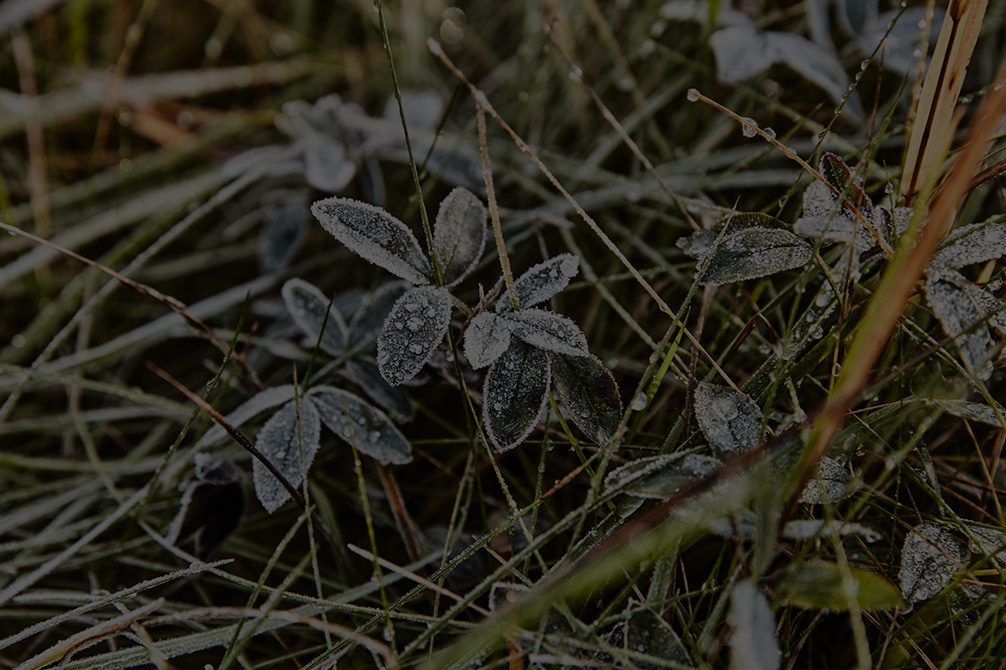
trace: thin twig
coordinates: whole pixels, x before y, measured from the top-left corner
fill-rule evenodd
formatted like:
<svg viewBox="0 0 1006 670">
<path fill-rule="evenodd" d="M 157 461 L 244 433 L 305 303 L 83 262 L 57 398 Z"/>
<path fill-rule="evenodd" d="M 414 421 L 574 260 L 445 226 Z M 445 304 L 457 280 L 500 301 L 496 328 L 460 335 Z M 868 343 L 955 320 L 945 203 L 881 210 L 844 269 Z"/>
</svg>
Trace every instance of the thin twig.
<svg viewBox="0 0 1006 670">
<path fill-rule="evenodd" d="M 483 168 L 483 177 L 486 188 L 488 205 L 495 241 L 504 279 L 513 308 L 519 311 L 520 305 L 503 236 L 489 158 L 484 106 L 478 100 L 476 104 L 477 114 L 477 121 L 480 149 Z"/>
</svg>

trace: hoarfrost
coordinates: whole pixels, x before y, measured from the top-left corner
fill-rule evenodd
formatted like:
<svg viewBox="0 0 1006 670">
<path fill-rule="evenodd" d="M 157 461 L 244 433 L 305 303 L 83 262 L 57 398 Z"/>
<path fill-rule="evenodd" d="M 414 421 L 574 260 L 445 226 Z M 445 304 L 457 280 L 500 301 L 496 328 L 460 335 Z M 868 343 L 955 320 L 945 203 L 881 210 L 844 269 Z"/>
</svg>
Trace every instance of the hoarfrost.
<svg viewBox="0 0 1006 670">
<path fill-rule="evenodd" d="M 249 399 L 226 416 L 225 421 L 236 429 L 255 416 L 267 409 L 286 403 L 294 397 L 296 388 L 292 385 L 282 385 L 266 389 Z M 214 425 L 194 444 L 194 449 L 198 451 L 221 439 L 225 433 L 225 429 L 218 425 Z"/>
<path fill-rule="evenodd" d="M 550 356 L 556 394 L 560 402 L 565 406 L 572 421 L 583 432 L 599 444 L 604 444 L 612 438 L 621 418 L 622 408 L 618 387 L 611 372 L 594 356 L 580 354 L 573 356 L 555 354 Z"/>
<path fill-rule="evenodd" d="M 794 231 L 800 235 L 830 242 L 853 244 L 857 249 L 864 250 L 871 248 L 876 240 L 866 226 L 856 221 L 855 215 L 844 206 L 840 208 L 836 195 L 821 182 L 815 181 L 804 191 L 804 201 L 803 214 L 794 224 Z M 868 211 L 865 205 L 869 200 L 864 199 L 860 205 L 860 213 L 866 218 Z"/>
<path fill-rule="evenodd" d="M 730 670 L 774 670 L 780 667 L 781 655 L 775 633 L 775 620 L 767 598 L 751 580 L 742 580 L 734 586 L 731 596 L 731 602 L 727 620 L 733 629 L 729 639 L 731 649 Z"/>
<path fill-rule="evenodd" d="M 977 554 L 990 557 L 1000 564 L 1006 564 L 1006 532 L 999 530 L 971 525 L 968 529 L 974 538 L 969 540 L 969 549 Z"/>
<path fill-rule="evenodd" d="M 700 283 L 718 285 L 761 277 L 805 265 L 813 255 L 811 246 L 789 231 L 766 228 L 749 228 L 726 236 L 711 250 L 705 260 L 706 266 Z"/>
<path fill-rule="evenodd" d="M 348 375 L 366 394 L 370 398 L 384 409 L 396 422 L 403 423 L 410 421 L 415 413 L 415 406 L 407 394 L 400 388 L 389 385 L 382 376 L 377 365 L 369 359 L 353 358 L 346 361 L 345 368 Z"/>
<path fill-rule="evenodd" d="M 799 502 L 810 504 L 834 503 L 847 497 L 851 494 L 849 484 L 853 479 L 845 467 L 838 461 L 829 457 L 823 457 L 819 463 L 814 477 L 808 481 Z"/>
<path fill-rule="evenodd" d="M 1006 409 L 1001 406 L 997 408 L 985 404 L 956 399 L 935 399 L 927 402 L 955 416 L 982 423 L 999 428 L 1006 428 L 1002 419 L 997 415 L 996 408 L 1006 420 Z"/>
<path fill-rule="evenodd" d="M 258 255 L 260 264 L 265 272 L 276 273 L 285 269 L 302 244 L 308 216 L 306 191 L 285 189 L 275 193 L 275 197 L 263 202 L 264 223 L 259 238 Z"/>
<path fill-rule="evenodd" d="M 451 306 L 450 294 L 445 287 L 419 286 L 411 289 L 397 300 L 386 320 L 378 339 L 377 360 L 381 373 L 389 384 L 398 385 L 415 377 L 443 339 L 449 327 Z"/>
<path fill-rule="evenodd" d="M 356 395 L 331 386 L 317 386 L 306 394 L 316 405 L 322 422 L 340 438 L 355 446 L 357 450 L 385 464 L 401 464 L 411 461 L 411 447 L 406 439 L 385 414 L 372 406 Z"/>
<path fill-rule="evenodd" d="M 416 285 L 429 284 L 433 280 L 429 262 L 411 231 L 403 223 L 381 208 L 355 200 L 344 198 L 329 198 L 317 201 L 311 206 L 311 211 L 325 229 L 352 251 L 368 261 Z"/>
<path fill-rule="evenodd" d="M 497 582 L 491 586 L 488 600 L 490 613 L 495 613 L 511 603 L 519 601 L 530 589 L 526 586 L 517 583 Z"/>
<path fill-rule="evenodd" d="M 709 456 L 693 453 L 683 457 L 678 454 L 662 455 L 635 460 L 611 472 L 605 479 L 605 490 L 617 490 L 632 496 L 642 498 L 662 499 L 678 491 L 683 487 L 696 480 L 707 476 L 723 465 L 721 461 Z"/>
<path fill-rule="evenodd" d="M 201 483 L 216 485 L 222 485 L 234 483 L 241 481 L 241 473 L 230 460 L 217 458 L 204 453 L 194 453 L 195 475 L 197 480 Z"/>
<path fill-rule="evenodd" d="M 319 341 L 319 333 L 321 333 L 319 346 L 330 355 L 337 356 L 344 350 L 348 336 L 348 329 L 342 316 L 335 308 L 329 309 L 329 301 L 318 288 L 300 279 L 294 278 L 289 280 L 283 285 L 281 293 L 288 310 L 300 329 L 315 341 Z M 329 315 L 326 320 L 326 310 Z"/>
<path fill-rule="evenodd" d="M 521 275 L 515 282 L 515 287 L 520 307 L 525 309 L 549 299 L 564 289 L 568 284 L 570 279 L 578 273 L 579 259 L 574 255 L 567 253 L 563 253 L 533 266 Z M 512 311 L 512 305 L 509 299 L 505 296 L 497 301 L 496 312 Z"/>
<path fill-rule="evenodd" d="M 509 313 L 503 319 L 509 323 L 514 335 L 531 345 L 545 350 L 572 356 L 589 356 L 587 339 L 576 324 L 569 318 L 549 310 L 531 308 Z"/>
<path fill-rule="evenodd" d="M 349 341 L 346 349 L 352 351 L 359 350 L 372 342 L 378 335 L 395 303 L 405 292 L 410 286 L 404 282 L 394 281 L 382 285 L 365 296 L 359 306 L 353 313 L 349 326 Z"/>
<path fill-rule="evenodd" d="M 472 318 L 464 336 L 464 351 L 469 363 L 473 368 L 478 369 L 491 364 L 501 356 L 510 345 L 512 324 L 509 320 L 491 312 L 482 312 Z"/>
<path fill-rule="evenodd" d="M 972 224 L 959 228 L 950 235 L 932 259 L 932 266 L 957 269 L 972 264 L 997 259 L 1006 254 L 1006 228 L 1001 224 L 988 222 Z"/>
<path fill-rule="evenodd" d="M 457 187 L 451 191 L 441 204 L 435 221 L 434 236 L 434 249 L 445 286 L 452 286 L 473 270 L 483 254 L 487 233 L 486 226 L 487 210 L 479 198 L 465 188 Z"/>
<path fill-rule="evenodd" d="M 703 433 L 714 448 L 721 452 L 734 453 L 744 451 L 760 442 L 763 418 L 761 410 L 749 396 L 733 389 L 700 381 L 695 391 L 695 416 Z"/>
<path fill-rule="evenodd" d="M 517 340 L 512 340 L 510 347 L 492 364 L 485 379 L 483 393 L 483 419 L 489 439 L 500 453 L 516 446 L 530 434 L 547 399 L 550 371 L 549 358 L 546 352 Z"/>
<path fill-rule="evenodd" d="M 256 447 L 295 488 L 303 481 L 319 447 L 320 435 L 319 414 L 313 403 L 305 399 L 299 403 L 292 401 L 286 404 L 265 423 L 258 435 Z M 253 479 L 257 497 L 270 515 L 290 499 L 290 494 L 257 458 L 253 463 Z"/>
<path fill-rule="evenodd" d="M 793 540 L 808 540 L 828 536 L 834 533 L 841 535 L 859 535 L 866 543 L 874 543 L 881 539 L 882 535 L 874 529 L 856 522 L 827 521 L 815 519 L 807 520 L 794 520 L 786 523 L 781 532 L 782 537 Z"/>
<path fill-rule="evenodd" d="M 347 186 L 356 174 L 356 168 L 353 162 L 347 155 L 342 143 L 316 133 L 307 143 L 304 154 L 305 168 L 305 178 L 310 186 L 326 193 L 337 193 Z"/>
<path fill-rule="evenodd" d="M 924 522 L 913 529 L 907 536 L 903 547 L 900 570 L 900 584 L 902 593 L 908 602 L 917 602 L 929 599 L 944 589 L 952 580 L 954 574 L 960 567 L 961 555 L 959 545 L 952 535 L 935 524 Z"/>
</svg>

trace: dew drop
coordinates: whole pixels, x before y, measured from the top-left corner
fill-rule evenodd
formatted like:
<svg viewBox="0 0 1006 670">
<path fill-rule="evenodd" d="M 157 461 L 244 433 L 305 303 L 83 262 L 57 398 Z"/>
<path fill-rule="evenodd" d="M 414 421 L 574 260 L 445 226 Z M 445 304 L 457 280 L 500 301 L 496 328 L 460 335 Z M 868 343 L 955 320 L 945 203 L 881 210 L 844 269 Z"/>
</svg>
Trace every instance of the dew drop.
<svg viewBox="0 0 1006 670">
<path fill-rule="evenodd" d="M 421 354 L 423 350 L 423 346 L 418 343 L 414 343 L 409 346 L 410 351 L 415 354 Z"/>
<path fill-rule="evenodd" d="M 381 438 L 381 434 L 380 432 L 375 430 L 376 431 L 371 431 L 368 436 L 371 442 L 376 442 Z"/>
<path fill-rule="evenodd" d="M 698 90 L 694 88 L 690 88 L 687 92 L 686 97 L 689 102 L 695 102 L 699 100 L 699 94 Z"/>
<path fill-rule="evenodd" d="M 714 412 L 723 420 L 728 421 L 736 417 L 739 412 L 735 403 L 732 399 L 724 397 L 717 397 L 712 400 L 711 406 Z"/>
<path fill-rule="evenodd" d="M 645 409 L 647 405 L 648 401 L 647 395 L 643 392 L 639 392 L 634 398 L 631 404 L 631 409 L 634 411 L 641 411 Z"/>
<path fill-rule="evenodd" d="M 860 71 L 865 71 L 870 61 L 866 60 L 862 60 L 860 64 Z"/>
<path fill-rule="evenodd" d="M 742 134 L 748 138 L 754 137 L 757 133 L 758 124 L 755 120 L 749 117 L 744 117 L 742 120 Z"/>
<path fill-rule="evenodd" d="M 768 127 L 763 129 L 763 132 L 769 137 L 774 139 L 776 136 L 776 131 L 770 127 Z"/>
</svg>

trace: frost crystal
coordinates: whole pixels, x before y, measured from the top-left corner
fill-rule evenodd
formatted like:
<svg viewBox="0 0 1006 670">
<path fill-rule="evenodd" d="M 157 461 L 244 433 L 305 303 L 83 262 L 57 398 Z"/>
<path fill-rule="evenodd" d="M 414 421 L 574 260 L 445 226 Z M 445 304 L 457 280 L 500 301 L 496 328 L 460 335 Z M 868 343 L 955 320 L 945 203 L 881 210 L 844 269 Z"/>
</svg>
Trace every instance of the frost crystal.
<svg viewBox="0 0 1006 670">
<path fill-rule="evenodd" d="M 347 347 L 350 351 L 358 350 L 370 344 L 378 335 L 395 302 L 402 296 L 409 287 L 407 283 L 400 281 L 395 281 L 384 284 L 365 296 L 359 306 L 353 313 L 349 326 L 349 341 Z M 337 302 L 341 294 L 335 298 Z"/>
<path fill-rule="evenodd" d="M 732 389 L 700 381 L 695 392 L 695 416 L 703 433 L 714 448 L 722 452 L 734 453 L 744 451 L 760 442 L 763 417 L 761 410 L 748 395 Z"/>
<path fill-rule="evenodd" d="M 925 293 L 927 301 L 940 323 L 945 333 L 956 339 L 963 362 L 970 372 L 983 381 L 992 375 L 993 365 L 989 355 L 993 343 L 986 324 L 981 322 L 986 315 L 975 303 L 967 290 L 949 281 L 931 278 L 925 283 Z"/>
<path fill-rule="evenodd" d="M 957 269 L 972 264 L 999 258 L 1006 254 L 1006 229 L 1002 224 L 988 223 L 978 223 L 965 226 L 953 232 L 934 256 L 932 262 L 933 266 Z"/>
<path fill-rule="evenodd" d="M 256 447 L 294 487 L 298 486 L 306 475 L 319 446 L 320 430 L 318 411 L 311 402 L 305 400 L 298 403 L 292 401 L 286 404 L 267 421 L 259 433 Z M 271 474 L 266 466 L 256 459 L 253 463 L 253 478 L 257 497 L 268 513 L 272 513 L 290 499 L 290 495 L 284 486 Z"/>
<path fill-rule="evenodd" d="M 384 324 L 378 339 L 377 361 L 383 376 L 391 385 L 398 385 L 415 377 L 443 339 L 450 323 L 451 299 L 446 287 L 420 286 L 411 289 L 396 301 Z"/>
<path fill-rule="evenodd" d="M 805 265 L 814 253 L 809 245 L 790 231 L 766 228 L 750 228 L 728 235 L 720 240 L 704 259 L 706 266 L 701 279 L 702 284 L 720 285 L 764 276 Z"/>
<path fill-rule="evenodd" d="M 900 570 L 900 586 L 905 599 L 910 602 L 917 602 L 929 599 L 944 589 L 951 581 L 955 572 L 960 568 L 961 555 L 959 545 L 951 534 L 934 524 L 926 522 L 914 528 L 908 535 L 903 546 Z"/>
<path fill-rule="evenodd" d="M 416 285 L 431 284 L 432 274 L 429 262 L 411 231 L 403 223 L 381 208 L 369 204 L 346 198 L 331 198 L 314 202 L 311 211 L 327 231 L 352 251 L 368 261 Z"/>
<path fill-rule="evenodd" d="M 294 397 L 296 388 L 292 385 L 283 385 L 265 389 L 248 400 L 225 417 L 226 421 L 233 427 L 239 427 L 252 418 L 267 409 L 286 403 Z M 222 438 L 226 432 L 220 425 L 214 425 L 194 444 L 194 449 L 198 450 L 206 447 Z"/>
<path fill-rule="evenodd" d="M 485 247 L 487 210 L 480 200 L 468 190 L 458 187 L 451 191 L 441 204 L 436 218 L 434 232 L 434 250 L 445 285 L 452 286 L 458 282 L 473 269 L 481 257 Z"/>
<path fill-rule="evenodd" d="M 289 312 L 300 329 L 317 342 L 323 325 L 325 329 L 320 339 L 319 346 L 330 355 L 337 356 L 344 350 L 348 336 L 347 327 L 341 314 L 333 308 L 329 310 L 329 301 L 319 289 L 305 281 L 295 278 L 287 281 L 282 288 L 282 296 Z M 329 314 L 326 321 L 326 310 Z"/>
<path fill-rule="evenodd" d="M 310 390 L 307 396 L 316 405 L 322 422 L 339 437 L 353 445 L 361 452 L 385 464 L 397 464 L 406 463 L 411 460 L 411 448 L 407 440 L 384 413 L 371 406 L 356 395 L 331 386 L 319 386 Z"/>
<path fill-rule="evenodd" d="M 549 299 L 564 289 L 568 284 L 570 279 L 578 273 L 579 259 L 570 253 L 563 253 L 533 266 L 520 276 L 515 282 L 515 287 L 521 309 L 525 309 Z M 512 311 L 512 306 L 508 298 L 505 296 L 497 301 L 496 312 Z"/>
<path fill-rule="evenodd" d="M 589 355 L 586 337 L 576 324 L 569 318 L 551 311 L 537 308 L 532 308 L 510 313 L 503 317 L 509 323 L 514 335 L 531 345 L 545 350 L 572 356 L 585 356 Z"/>
<path fill-rule="evenodd" d="M 464 351 L 469 363 L 473 368 L 478 369 L 491 364 L 503 354 L 510 345 L 512 324 L 508 319 L 503 318 L 492 312 L 481 312 L 472 319 L 464 335 Z"/>
<path fill-rule="evenodd" d="M 530 434 L 547 399 L 550 371 L 549 358 L 546 352 L 517 340 L 512 340 L 511 345 L 492 365 L 485 379 L 483 393 L 483 419 L 488 436 L 498 451 L 503 452 L 516 446 Z"/>
<path fill-rule="evenodd" d="M 370 398 L 379 405 L 396 421 L 400 423 L 408 422 L 413 418 L 415 411 L 415 406 L 407 394 L 400 388 L 389 385 L 382 376 L 377 365 L 369 359 L 359 358 L 351 358 L 345 362 L 345 370 L 347 374 L 366 394 Z"/>
</svg>

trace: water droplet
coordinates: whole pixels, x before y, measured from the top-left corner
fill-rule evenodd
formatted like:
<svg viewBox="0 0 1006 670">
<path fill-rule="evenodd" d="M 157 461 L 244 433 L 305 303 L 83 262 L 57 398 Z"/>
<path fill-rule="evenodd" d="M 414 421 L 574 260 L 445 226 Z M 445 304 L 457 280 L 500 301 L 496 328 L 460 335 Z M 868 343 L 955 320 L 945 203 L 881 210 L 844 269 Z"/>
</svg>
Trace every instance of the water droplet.
<svg viewBox="0 0 1006 670">
<path fill-rule="evenodd" d="M 631 404 L 632 411 L 641 411 L 645 409 L 647 405 L 648 401 L 646 393 L 640 392 L 634 398 Z"/>
<path fill-rule="evenodd" d="M 723 420 L 728 421 L 736 417 L 738 413 L 738 409 L 735 403 L 732 399 L 724 397 L 715 397 L 711 403 L 711 407 L 716 414 Z"/>
<path fill-rule="evenodd" d="M 402 321 L 398 320 L 394 324 L 396 328 L 400 330 L 404 327 L 404 323 Z"/>
<path fill-rule="evenodd" d="M 695 88 L 690 88 L 687 92 L 686 97 L 689 102 L 695 102 L 699 100 L 699 92 Z"/>
<path fill-rule="evenodd" d="M 582 70 L 579 66 L 574 66 L 569 73 L 570 80 L 579 83 L 582 81 Z"/>
<path fill-rule="evenodd" d="M 375 430 L 376 431 L 371 431 L 368 436 L 370 441 L 372 442 L 376 442 L 381 438 L 381 434 L 380 432 Z"/>
<path fill-rule="evenodd" d="M 414 332 L 419 330 L 423 324 L 423 320 L 418 317 L 413 317 L 408 320 L 407 325 L 409 330 Z"/>
<path fill-rule="evenodd" d="M 921 49 L 916 48 L 913 52 L 913 57 L 917 59 L 922 57 L 922 53 Z"/>
<path fill-rule="evenodd" d="M 768 127 L 763 129 L 763 131 L 767 136 L 771 138 L 775 138 L 776 136 L 776 131 L 770 127 Z"/>
<path fill-rule="evenodd" d="M 924 18 L 917 23 L 917 27 L 920 29 L 924 29 L 926 26 L 927 20 Z"/>
<path fill-rule="evenodd" d="M 421 354 L 423 351 L 423 346 L 418 343 L 414 343 L 409 346 L 410 351 L 415 354 Z"/>
<path fill-rule="evenodd" d="M 869 61 L 867 60 L 862 60 L 860 64 L 860 71 L 864 71 L 867 67 L 869 65 Z"/>
</svg>

